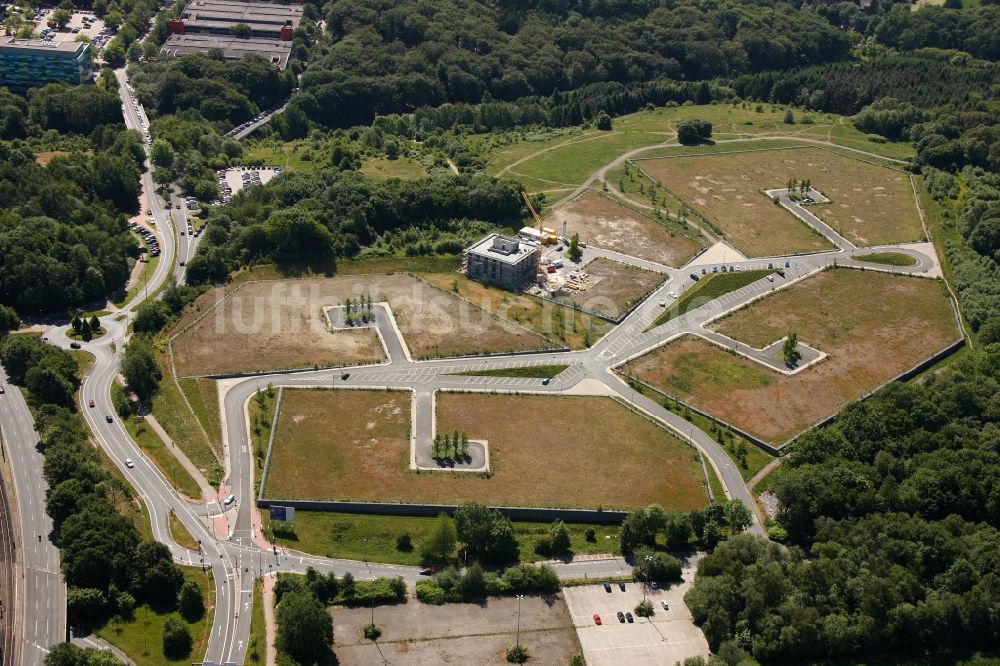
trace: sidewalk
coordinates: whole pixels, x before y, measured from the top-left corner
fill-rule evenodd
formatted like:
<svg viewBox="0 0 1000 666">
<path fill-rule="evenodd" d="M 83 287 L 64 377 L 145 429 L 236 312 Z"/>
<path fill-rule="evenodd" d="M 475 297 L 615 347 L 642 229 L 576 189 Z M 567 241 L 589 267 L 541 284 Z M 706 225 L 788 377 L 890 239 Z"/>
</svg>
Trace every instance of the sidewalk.
<svg viewBox="0 0 1000 666">
<path fill-rule="evenodd" d="M 195 481 L 198 485 L 205 501 L 216 501 L 219 497 L 219 492 L 210 485 L 202 473 L 173 441 L 167 434 L 152 414 L 144 416 L 144 421 L 166 445 L 168 450 L 178 461 Z"/>
</svg>

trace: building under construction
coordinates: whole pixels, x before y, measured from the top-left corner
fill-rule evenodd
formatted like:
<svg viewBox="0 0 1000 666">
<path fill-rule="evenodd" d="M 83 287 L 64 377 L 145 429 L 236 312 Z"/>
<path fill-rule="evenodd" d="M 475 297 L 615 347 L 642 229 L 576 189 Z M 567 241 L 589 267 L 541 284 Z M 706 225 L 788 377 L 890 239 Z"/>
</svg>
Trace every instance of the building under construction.
<svg viewBox="0 0 1000 666">
<path fill-rule="evenodd" d="M 464 257 L 464 270 L 469 278 L 511 290 L 520 290 L 535 280 L 538 270 L 540 251 L 536 245 L 524 243 L 517 238 L 494 233 L 487 236 L 465 250 Z"/>
</svg>

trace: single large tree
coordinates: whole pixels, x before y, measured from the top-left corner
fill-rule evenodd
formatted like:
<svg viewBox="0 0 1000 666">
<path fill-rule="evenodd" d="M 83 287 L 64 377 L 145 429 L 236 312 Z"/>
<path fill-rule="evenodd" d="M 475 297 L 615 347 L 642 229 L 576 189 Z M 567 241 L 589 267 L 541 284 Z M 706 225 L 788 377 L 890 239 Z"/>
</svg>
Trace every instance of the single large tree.
<svg viewBox="0 0 1000 666">
<path fill-rule="evenodd" d="M 443 564 L 453 555 L 457 539 L 455 522 L 446 513 L 441 513 L 435 522 L 423 545 L 422 554 L 425 559 L 432 562 Z"/>
<path fill-rule="evenodd" d="M 791 331 L 785 339 L 782 352 L 785 364 L 789 367 L 793 368 L 797 366 L 802 357 L 801 353 L 797 347 L 797 334 Z"/>
<path fill-rule="evenodd" d="M 162 375 L 156 361 L 151 342 L 146 336 L 135 336 L 126 346 L 121 365 L 122 374 L 125 378 L 127 386 L 140 400 L 147 401 L 156 391 Z"/>
<path fill-rule="evenodd" d="M 301 664 L 312 664 L 322 662 L 324 657 L 329 651 L 334 638 L 332 618 L 323 605 L 310 590 L 294 590 L 284 594 L 277 608 L 277 626 L 276 648 Z"/>
</svg>

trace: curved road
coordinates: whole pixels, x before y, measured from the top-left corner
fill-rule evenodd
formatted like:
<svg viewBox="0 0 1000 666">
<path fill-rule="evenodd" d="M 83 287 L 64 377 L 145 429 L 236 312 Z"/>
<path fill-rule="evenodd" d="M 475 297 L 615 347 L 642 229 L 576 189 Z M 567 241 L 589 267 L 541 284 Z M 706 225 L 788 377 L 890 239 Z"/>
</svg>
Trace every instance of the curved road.
<svg viewBox="0 0 1000 666">
<path fill-rule="evenodd" d="M 658 327 L 650 328 L 670 290 L 679 293 L 693 285 L 685 270 L 667 269 L 668 280 L 589 350 L 503 357 L 448 359 L 414 362 L 405 354 L 405 346 L 389 316 L 377 316 L 375 322 L 391 354 L 387 364 L 351 368 L 348 381 L 340 380 L 341 370 L 273 374 L 245 379 L 232 385 L 223 398 L 227 483 L 235 499 L 229 507 L 195 502 L 179 496 L 156 466 L 146 458 L 115 415 L 109 396 L 127 337 L 127 324 L 140 300 L 139 295 L 113 317 L 107 317 L 109 333 L 83 347 L 95 357 L 95 364 L 82 381 L 81 400 L 85 406 L 93 399 L 95 408 L 83 407 L 84 416 L 95 437 L 140 495 L 149 509 L 155 538 L 167 544 L 176 560 L 212 570 L 217 605 L 204 661 L 219 664 L 244 662 L 249 637 L 253 580 L 276 570 L 302 572 L 307 566 L 359 576 L 398 575 L 412 581 L 419 575 L 416 568 L 316 557 L 269 548 L 254 530 L 253 458 L 249 452 L 245 406 L 262 379 L 283 386 L 363 386 L 411 389 L 426 396 L 441 388 L 478 388 L 553 393 L 577 387 L 592 391 L 598 381 L 603 392 L 611 392 L 667 424 L 700 449 L 717 471 L 729 495 L 755 507 L 740 474 L 724 450 L 705 433 L 646 398 L 636 395 L 611 371 L 614 367 L 681 334 L 703 332 L 703 324 L 780 286 L 763 279 Z M 149 196 L 163 255 L 147 291 L 154 294 L 171 276 L 182 281 L 183 269 L 175 265 L 177 240 L 174 216 L 184 212 Z M 459 370 L 556 362 L 571 365 L 545 387 L 536 379 L 454 376 L 446 374 Z M 840 251 L 771 260 L 789 263 L 787 283 L 850 257 L 852 252 Z M 625 566 L 616 559 L 556 566 L 562 576 L 615 574 Z M 171 511 L 201 544 L 200 552 L 189 551 L 175 544 L 168 528 Z M 139 128 L 145 117 L 131 103 L 123 72 L 118 72 L 127 126 Z M 429 438 L 431 414 L 418 410 L 416 431 Z M 933 261 L 910 249 L 922 261 L 917 267 L 888 269 L 899 273 L 915 272 Z M 52 344 L 69 346 L 63 329 L 50 332 Z M 734 263 L 748 270 L 769 259 Z M 143 186 L 154 192 L 149 171 L 143 175 Z M 758 517 L 751 530 L 763 535 Z M 182 242 L 184 257 L 194 249 Z M 134 460 L 134 467 L 125 466 L 125 458 Z M 220 534 L 222 521 L 228 527 Z"/>
</svg>

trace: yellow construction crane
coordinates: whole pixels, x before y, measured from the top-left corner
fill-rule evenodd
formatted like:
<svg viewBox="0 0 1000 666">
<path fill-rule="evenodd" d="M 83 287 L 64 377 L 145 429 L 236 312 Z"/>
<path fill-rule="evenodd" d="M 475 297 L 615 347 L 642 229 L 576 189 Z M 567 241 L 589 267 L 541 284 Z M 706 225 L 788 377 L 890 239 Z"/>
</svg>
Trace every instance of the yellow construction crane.
<svg viewBox="0 0 1000 666">
<path fill-rule="evenodd" d="M 522 190 L 521 195 L 533 217 L 537 225 L 541 243 L 548 245 L 556 242 L 558 238 L 554 230 L 546 228 L 542 226 L 542 220 L 540 216 L 532 205 L 526 192 Z"/>
</svg>

